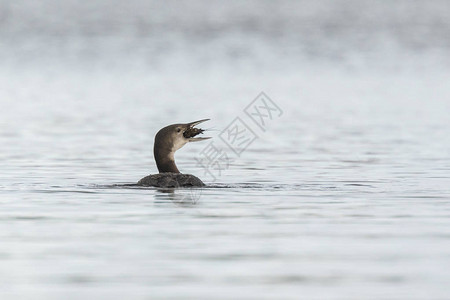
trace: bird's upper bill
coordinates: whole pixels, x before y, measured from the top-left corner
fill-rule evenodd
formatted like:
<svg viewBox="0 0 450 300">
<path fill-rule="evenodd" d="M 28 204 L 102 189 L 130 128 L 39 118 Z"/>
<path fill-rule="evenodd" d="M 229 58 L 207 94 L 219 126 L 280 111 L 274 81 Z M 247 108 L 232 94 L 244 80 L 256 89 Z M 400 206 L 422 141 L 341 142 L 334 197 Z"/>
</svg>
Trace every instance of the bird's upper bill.
<svg viewBox="0 0 450 300">
<path fill-rule="evenodd" d="M 189 142 L 200 141 L 208 139 L 212 138 L 210 137 L 195 137 L 198 135 L 203 133 L 205 129 L 195 128 L 196 124 L 197 125 L 204 122 L 210 120 L 208 119 L 204 119 L 200 120 L 185 124 L 185 128 L 183 134 L 184 138 L 188 139 Z"/>
</svg>

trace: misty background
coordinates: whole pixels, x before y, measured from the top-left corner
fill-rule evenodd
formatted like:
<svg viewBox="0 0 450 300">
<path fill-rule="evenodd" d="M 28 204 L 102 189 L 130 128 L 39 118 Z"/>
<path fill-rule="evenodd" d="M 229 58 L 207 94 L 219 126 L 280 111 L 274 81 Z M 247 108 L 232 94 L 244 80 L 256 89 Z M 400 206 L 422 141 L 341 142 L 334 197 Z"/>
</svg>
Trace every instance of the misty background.
<svg viewBox="0 0 450 300">
<path fill-rule="evenodd" d="M 14 1 L 0 0 L 0 287 L 3 299 L 154 299 L 250 299 L 347 299 L 445 299 L 449 296 L 450 262 L 449 222 L 450 118 L 450 1 L 377 1 L 361 0 L 277 1 L 220 1 L 68 0 Z M 167 124 L 206 119 L 207 134 L 233 161 L 213 183 L 195 160 L 207 143 L 189 144 L 175 154 L 179 171 L 194 174 L 208 184 L 193 201 L 182 189 L 168 193 L 157 189 L 126 186 L 156 171 L 152 152 L 154 133 Z M 217 137 L 237 116 L 245 117 L 243 110 L 262 90 L 283 110 L 283 116 L 271 122 L 265 133 L 253 127 L 259 138 L 238 158 Z"/>
</svg>

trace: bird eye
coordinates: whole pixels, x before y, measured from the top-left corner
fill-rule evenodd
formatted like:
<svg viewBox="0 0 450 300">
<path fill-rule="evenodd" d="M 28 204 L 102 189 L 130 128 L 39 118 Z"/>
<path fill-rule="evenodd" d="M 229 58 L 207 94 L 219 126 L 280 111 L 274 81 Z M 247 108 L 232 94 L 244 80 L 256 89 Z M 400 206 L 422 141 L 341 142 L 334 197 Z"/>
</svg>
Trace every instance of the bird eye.
<svg viewBox="0 0 450 300">
<path fill-rule="evenodd" d="M 177 128 L 177 132 L 180 132 L 181 130 L 181 128 Z"/>
</svg>

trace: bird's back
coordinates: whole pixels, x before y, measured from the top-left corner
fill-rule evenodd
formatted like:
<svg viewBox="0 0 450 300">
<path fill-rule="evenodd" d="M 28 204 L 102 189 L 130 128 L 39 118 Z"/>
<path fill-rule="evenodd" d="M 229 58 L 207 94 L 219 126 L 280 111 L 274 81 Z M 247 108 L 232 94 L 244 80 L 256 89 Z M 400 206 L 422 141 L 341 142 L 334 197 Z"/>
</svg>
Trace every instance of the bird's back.
<svg viewBox="0 0 450 300">
<path fill-rule="evenodd" d="M 196 176 L 190 174 L 172 173 L 158 173 L 160 174 L 155 174 L 147 176 L 141 179 L 137 184 L 142 186 L 163 187 L 167 188 L 186 187 L 201 187 L 206 185 Z"/>
</svg>

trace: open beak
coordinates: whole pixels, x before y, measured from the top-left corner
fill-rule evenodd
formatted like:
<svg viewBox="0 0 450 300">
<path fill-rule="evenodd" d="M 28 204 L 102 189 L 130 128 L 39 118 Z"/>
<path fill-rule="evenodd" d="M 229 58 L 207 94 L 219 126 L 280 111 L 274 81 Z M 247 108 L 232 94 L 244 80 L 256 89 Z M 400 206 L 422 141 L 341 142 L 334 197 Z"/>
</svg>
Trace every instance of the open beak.
<svg viewBox="0 0 450 300">
<path fill-rule="evenodd" d="M 189 142 L 201 141 L 204 140 L 212 138 L 210 137 L 195 137 L 200 134 L 201 134 L 205 131 L 204 130 L 199 128 L 195 128 L 195 126 L 206 121 L 211 120 L 209 119 L 204 119 L 200 120 L 189 123 L 186 124 L 186 128 L 183 134 L 184 137 L 188 139 Z"/>
</svg>

